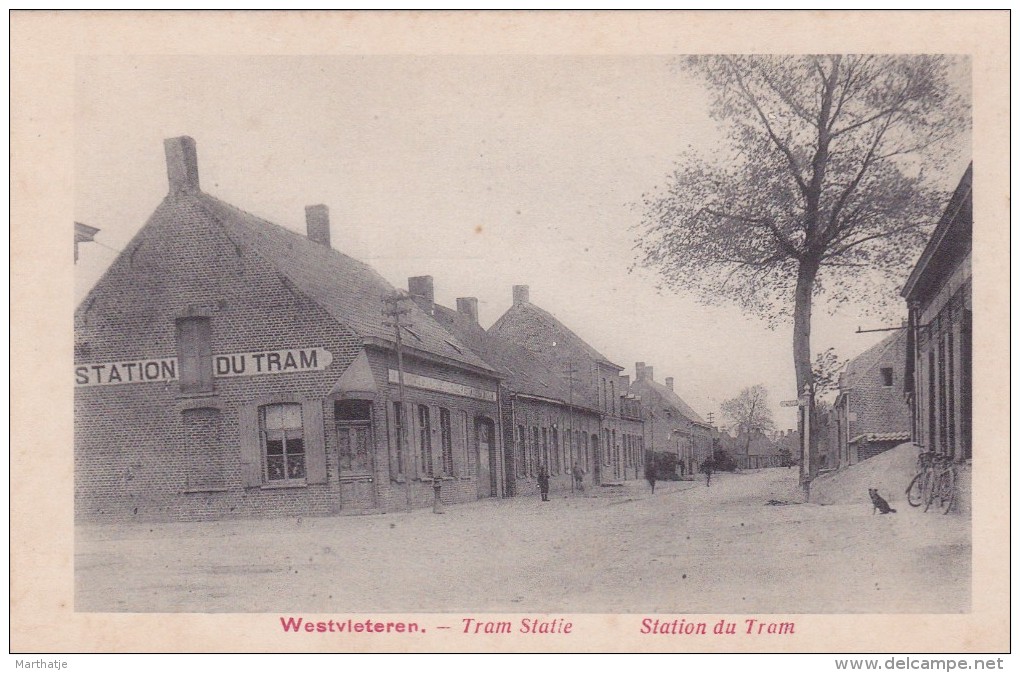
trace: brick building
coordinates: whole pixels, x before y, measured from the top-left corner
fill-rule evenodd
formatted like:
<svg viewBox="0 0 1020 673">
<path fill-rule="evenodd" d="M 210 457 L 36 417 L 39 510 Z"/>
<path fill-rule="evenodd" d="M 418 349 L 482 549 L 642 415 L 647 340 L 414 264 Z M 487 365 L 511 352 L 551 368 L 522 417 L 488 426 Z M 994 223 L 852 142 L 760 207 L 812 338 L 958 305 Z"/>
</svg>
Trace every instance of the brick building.
<svg viewBox="0 0 1020 673">
<path fill-rule="evenodd" d="M 444 502 L 457 502 L 498 495 L 503 486 L 479 468 L 486 461 L 496 476 L 502 471 L 497 392 L 500 374 L 410 301 L 402 320 L 404 399 L 400 404 L 395 329 L 383 313 L 395 289 L 369 267 L 331 248 L 327 207 L 306 208 L 307 237 L 230 206 L 200 190 L 195 142 L 185 137 L 165 141 L 170 192 L 75 312 L 75 502 L 77 519 L 197 519 L 239 516 L 318 515 L 429 506 L 435 478 L 442 478 Z"/>
<path fill-rule="evenodd" d="M 627 380 L 621 376 L 622 367 L 611 362 L 549 313 L 530 302 L 528 286 L 518 285 L 513 287 L 513 305 L 487 330 L 493 337 L 518 344 L 526 350 L 535 365 L 551 375 L 569 377 L 574 404 L 597 411 L 601 420 L 599 427 L 580 438 L 581 448 L 575 447 L 575 455 L 584 455 L 585 441 L 590 459 L 590 481 L 595 484 L 606 484 L 642 477 L 645 440 L 640 403 L 627 389 Z M 520 480 L 529 476 L 529 452 L 534 453 L 535 429 L 519 423 L 512 427 L 504 427 L 504 443 L 513 442 L 517 475 Z"/>
<path fill-rule="evenodd" d="M 713 451 L 713 428 L 700 417 L 674 390 L 674 378 L 666 377 L 664 385 L 655 381 L 653 367 L 638 361 L 635 365 L 635 380 L 630 389 L 641 398 L 645 412 L 648 447 L 652 451 L 676 453 L 679 468 L 684 475 L 696 472 Z"/>
<path fill-rule="evenodd" d="M 905 361 L 905 389 L 912 406 L 912 436 L 916 443 L 960 461 L 971 459 L 972 385 L 972 313 L 971 258 L 973 216 L 972 210 L 972 166 L 967 169 L 925 248 L 902 289 L 909 311 Z"/>
<path fill-rule="evenodd" d="M 426 276 L 409 279 L 409 286 L 430 309 L 441 325 L 505 376 L 500 388 L 501 422 L 508 439 L 504 441 L 504 476 L 508 495 L 536 493 L 538 472 L 544 465 L 550 477 L 550 492 L 569 492 L 576 488 L 573 477 L 575 464 L 583 485 L 591 484 L 593 470 L 593 437 L 599 437 L 603 419 L 599 411 L 586 405 L 586 397 L 578 386 L 576 373 L 566 369 L 562 371 L 547 368 L 532 350 L 515 341 L 484 330 L 478 322 L 477 298 L 458 297 L 456 310 L 433 303 L 433 278 Z"/>
<path fill-rule="evenodd" d="M 906 354 L 907 330 L 901 329 L 893 332 L 877 344 L 850 361 L 839 377 L 839 392 L 833 406 L 834 413 L 829 420 L 834 420 L 836 441 L 825 467 L 838 468 L 849 466 L 874 456 L 910 439 L 910 410 L 904 396 L 904 366 Z"/>
</svg>

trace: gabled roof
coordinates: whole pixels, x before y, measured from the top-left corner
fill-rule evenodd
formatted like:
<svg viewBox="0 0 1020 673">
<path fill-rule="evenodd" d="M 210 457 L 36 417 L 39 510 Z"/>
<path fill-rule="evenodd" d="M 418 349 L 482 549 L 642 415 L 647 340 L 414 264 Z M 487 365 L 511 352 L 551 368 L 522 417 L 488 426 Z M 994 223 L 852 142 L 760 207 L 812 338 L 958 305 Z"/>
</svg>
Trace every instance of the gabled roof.
<svg viewBox="0 0 1020 673">
<path fill-rule="evenodd" d="M 648 378 L 642 378 L 632 382 L 632 389 L 637 389 L 643 400 L 648 400 L 649 393 L 657 398 L 661 406 L 669 407 L 674 409 L 687 419 L 697 423 L 708 425 L 688 404 L 673 391 L 664 385 Z"/>
<path fill-rule="evenodd" d="M 437 304 L 433 304 L 433 315 L 440 324 L 495 368 L 505 373 L 507 386 L 515 393 L 524 394 L 552 400 L 582 408 L 588 408 L 578 386 L 571 390 L 570 384 L 560 375 L 539 361 L 533 353 L 515 341 L 507 339 L 498 334 L 487 332 L 474 320 L 459 312 Z"/>
<path fill-rule="evenodd" d="M 385 324 L 389 319 L 382 314 L 385 306 L 382 298 L 395 292 L 395 288 L 371 267 L 332 248 L 313 241 L 303 235 L 267 221 L 202 192 L 192 195 L 201 207 L 223 226 L 229 237 L 237 243 L 256 252 L 339 322 L 347 325 L 363 338 L 377 340 L 390 344 L 394 341 L 393 328 Z M 434 320 L 409 300 L 405 304 L 411 311 L 405 318 L 408 323 L 403 340 L 408 349 L 435 355 L 490 372 L 492 368 L 466 346 L 459 343 Z"/>
<path fill-rule="evenodd" d="M 851 360 L 840 378 L 840 390 L 846 390 L 852 388 L 879 363 L 890 349 L 898 349 L 900 353 L 894 365 L 897 371 L 903 366 L 905 355 L 905 349 L 907 329 L 903 328 L 895 331 L 870 348 Z"/>
<path fill-rule="evenodd" d="M 573 332 L 550 313 L 529 302 L 516 302 L 488 329 L 490 333 L 531 346 L 535 350 L 555 346 L 559 352 L 571 352 L 576 359 L 589 359 L 622 371 L 623 367 L 616 365 Z"/>
</svg>

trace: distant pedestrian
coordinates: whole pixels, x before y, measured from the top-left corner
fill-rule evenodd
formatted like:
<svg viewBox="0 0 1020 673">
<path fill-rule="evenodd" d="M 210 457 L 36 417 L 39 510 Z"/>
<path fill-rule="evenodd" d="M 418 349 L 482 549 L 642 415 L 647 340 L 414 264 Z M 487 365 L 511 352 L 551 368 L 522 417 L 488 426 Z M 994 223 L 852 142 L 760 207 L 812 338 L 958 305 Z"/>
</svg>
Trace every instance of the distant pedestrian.
<svg viewBox="0 0 1020 673">
<path fill-rule="evenodd" d="M 583 477 L 583 473 L 577 462 L 575 462 L 572 469 L 572 474 L 575 484 L 575 486 L 578 491 L 584 491 Z"/>
<path fill-rule="evenodd" d="M 656 482 L 656 475 L 654 467 L 651 463 L 647 463 L 645 469 L 645 477 L 649 484 L 650 485 L 652 494 L 654 494 Z"/>
<path fill-rule="evenodd" d="M 546 467 L 543 465 L 540 469 L 538 477 L 538 485 L 541 493 L 542 501 L 548 501 L 550 478 Z"/>
<path fill-rule="evenodd" d="M 710 487 L 711 478 L 714 467 L 714 462 L 712 458 L 707 458 L 702 464 L 702 470 L 706 475 L 706 486 Z"/>
</svg>

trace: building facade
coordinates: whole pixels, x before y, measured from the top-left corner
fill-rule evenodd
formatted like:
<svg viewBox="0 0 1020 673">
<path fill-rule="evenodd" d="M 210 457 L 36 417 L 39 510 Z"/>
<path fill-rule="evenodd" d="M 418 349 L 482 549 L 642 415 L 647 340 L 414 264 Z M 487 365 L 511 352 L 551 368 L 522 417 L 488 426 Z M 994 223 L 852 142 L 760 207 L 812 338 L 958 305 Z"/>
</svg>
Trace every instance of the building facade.
<svg viewBox="0 0 1020 673">
<path fill-rule="evenodd" d="M 513 305 L 486 331 L 496 339 L 520 345 L 532 363 L 550 376 L 565 377 L 569 380 L 570 394 L 574 404 L 596 411 L 600 419 L 598 428 L 586 427 L 580 435 L 574 430 L 574 454 L 589 458 L 586 476 L 594 485 L 604 485 L 642 477 L 644 462 L 644 429 L 638 400 L 628 395 L 621 367 L 611 362 L 546 311 L 531 303 L 528 286 L 518 285 L 513 287 Z M 534 452 L 536 426 L 523 424 L 515 420 L 513 427 L 504 429 L 504 443 L 513 441 L 517 475 L 530 470 L 528 456 Z M 542 444 L 540 428 L 537 443 Z"/>
<path fill-rule="evenodd" d="M 186 136 L 165 141 L 170 192 L 75 312 L 75 509 L 78 520 L 189 519 L 253 516 L 295 516 L 390 510 L 431 505 L 437 482 L 446 503 L 502 494 L 498 397 L 500 374 L 410 301 L 397 301 L 394 288 L 373 270 L 331 248 L 328 211 L 324 205 L 306 208 L 307 235 L 298 234 L 226 204 L 200 190 L 195 142 Z M 398 332 L 403 343 L 398 359 Z"/>
<path fill-rule="evenodd" d="M 677 456 L 680 474 L 692 474 L 698 471 L 701 465 L 713 452 L 713 428 L 702 419 L 674 390 L 674 378 L 666 377 L 664 385 L 654 381 L 654 368 L 639 361 L 635 365 L 635 380 L 630 389 L 641 398 L 645 409 L 646 429 L 649 449 L 653 451 L 673 453 Z"/>
<path fill-rule="evenodd" d="M 842 468 L 870 458 L 910 439 L 910 408 L 904 395 L 907 329 L 894 331 L 880 342 L 850 361 L 839 377 L 839 391 L 830 418 L 835 424 L 835 450 L 823 466 L 833 468 Z"/>
<path fill-rule="evenodd" d="M 971 262 L 973 216 L 972 211 L 972 165 L 966 171 L 919 259 L 905 283 L 902 293 L 908 304 L 908 325 L 905 365 L 906 393 L 912 409 L 912 435 L 915 443 L 960 461 L 971 459 L 972 453 L 972 315 Z"/>
<path fill-rule="evenodd" d="M 588 407 L 580 390 L 575 391 L 576 377 L 569 371 L 558 372 L 545 367 L 532 351 L 517 343 L 486 331 L 478 322 L 477 297 L 461 297 L 456 300 L 456 310 L 434 303 L 433 277 L 423 276 L 409 279 L 409 287 L 416 299 L 448 331 L 504 375 L 499 391 L 503 440 L 503 476 L 508 496 L 536 493 L 539 473 L 544 471 L 549 477 L 551 492 L 570 492 L 590 485 L 593 471 L 592 435 L 597 436 L 601 430 L 601 415 L 598 410 Z"/>
</svg>

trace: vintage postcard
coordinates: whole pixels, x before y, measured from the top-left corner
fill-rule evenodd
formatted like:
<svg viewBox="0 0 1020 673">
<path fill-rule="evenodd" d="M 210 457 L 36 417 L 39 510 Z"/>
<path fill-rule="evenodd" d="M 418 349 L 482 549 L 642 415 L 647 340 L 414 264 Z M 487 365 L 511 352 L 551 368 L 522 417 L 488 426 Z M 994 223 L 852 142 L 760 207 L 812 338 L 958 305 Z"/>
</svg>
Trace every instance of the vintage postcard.
<svg viewBox="0 0 1020 673">
<path fill-rule="evenodd" d="M 16 12 L 11 16 L 13 337 L 11 489 L 11 652 L 1008 652 L 1009 517 L 1008 348 L 1008 12 L 681 12 L 620 13 L 128 12 Z"/>
</svg>

